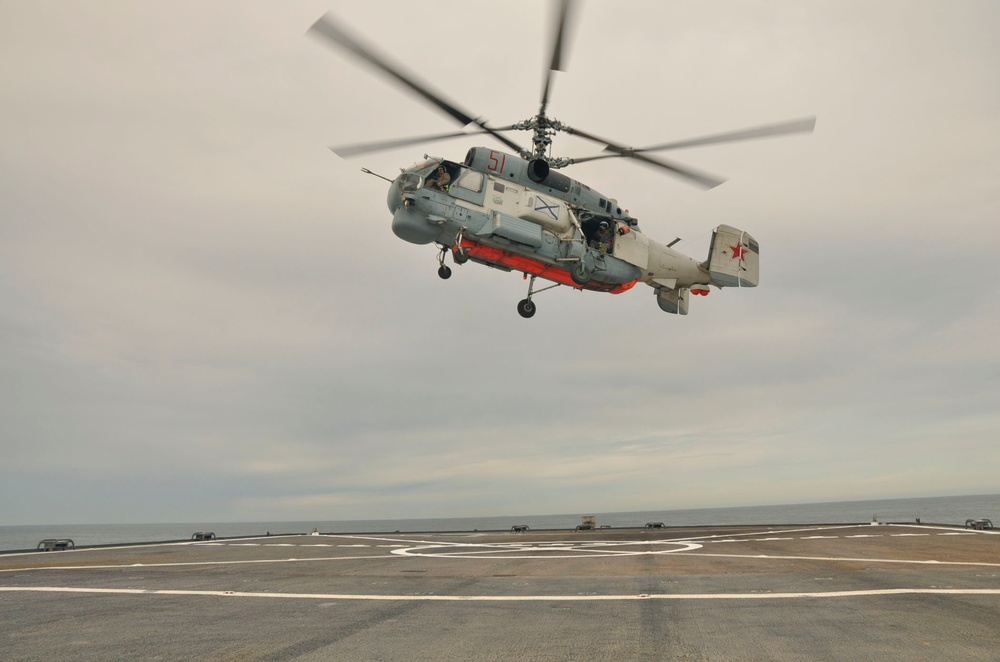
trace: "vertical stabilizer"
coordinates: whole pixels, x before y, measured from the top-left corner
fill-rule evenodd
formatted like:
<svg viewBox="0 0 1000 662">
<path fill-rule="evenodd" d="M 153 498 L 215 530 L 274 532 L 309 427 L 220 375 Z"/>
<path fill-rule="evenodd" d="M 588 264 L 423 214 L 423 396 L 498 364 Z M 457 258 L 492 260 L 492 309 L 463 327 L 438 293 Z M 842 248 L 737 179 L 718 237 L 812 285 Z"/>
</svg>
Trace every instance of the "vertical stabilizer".
<svg viewBox="0 0 1000 662">
<path fill-rule="evenodd" d="M 756 287 L 759 281 L 759 246 L 756 240 L 744 231 L 727 225 L 720 225 L 715 229 L 706 265 L 713 283 L 720 287 Z"/>
<path fill-rule="evenodd" d="M 679 290 L 661 290 L 657 292 L 657 302 L 662 311 L 672 314 L 688 315 L 689 292 L 686 288 Z"/>
</svg>

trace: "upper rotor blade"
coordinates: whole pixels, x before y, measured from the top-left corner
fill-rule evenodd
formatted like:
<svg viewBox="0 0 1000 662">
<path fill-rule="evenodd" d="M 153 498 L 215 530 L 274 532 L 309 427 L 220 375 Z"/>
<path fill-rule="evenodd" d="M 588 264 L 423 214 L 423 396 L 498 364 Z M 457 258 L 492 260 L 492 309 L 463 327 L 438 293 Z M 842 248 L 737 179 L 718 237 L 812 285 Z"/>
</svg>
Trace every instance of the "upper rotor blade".
<svg viewBox="0 0 1000 662">
<path fill-rule="evenodd" d="M 605 145 L 605 151 L 614 152 L 616 156 L 636 159 L 640 161 L 666 170 L 676 175 L 694 182 L 708 189 L 714 188 L 727 180 L 662 160 L 655 159 L 640 153 L 636 150 L 570 127 L 564 127 L 565 132 Z M 598 156 L 574 160 L 578 163 L 587 160 L 595 160 Z"/>
<path fill-rule="evenodd" d="M 564 71 L 562 62 L 564 46 L 564 37 L 571 0 L 562 0 L 557 13 L 556 28 L 553 41 L 553 49 L 551 61 L 546 75 L 541 102 L 541 112 L 543 115 L 548 104 L 553 76 L 553 71 Z"/>
<path fill-rule="evenodd" d="M 465 131 L 396 139 L 331 147 L 330 149 L 341 157 L 347 158 L 363 154 L 423 143 L 466 136 L 489 133 L 483 129 L 478 131 Z"/>
<path fill-rule="evenodd" d="M 811 133 L 815 126 L 815 117 L 803 119 L 713 135 L 636 149 L 635 152 L 661 151 L 712 144 L 724 143 L 797 133 Z"/>
<path fill-rule="evenodd" d="M 424 84 L 420 82 L 412 75 L 404 72 L 401 68 L 388 62 L 386 58 L 375 53 L 373 49 L 365 45 L 350 35 L 334 21 L 329 12 L 314 23 L 306 33 L 343 48 L 380 70 L 435 106 L 464 126 L 473 123 L 519 153 L 525 151 L 520 146 L 486 126 L 486 123 L 457 107 L 454 103 L 447 101 Z"/>
<path fill-rule="evenodd" d="M 473 117 L 431 91 L 425 86 L 417 82 L 415 78 L 403 72 L 394 66 L 352 37 L 333 21 L 331 14 L 327 13 L 313 24 L 306 33 L 318 38 L 323 38 L 351 52 L 387 74 L 439 108 L 465 126 L 475 121 Z"/>
</svg>

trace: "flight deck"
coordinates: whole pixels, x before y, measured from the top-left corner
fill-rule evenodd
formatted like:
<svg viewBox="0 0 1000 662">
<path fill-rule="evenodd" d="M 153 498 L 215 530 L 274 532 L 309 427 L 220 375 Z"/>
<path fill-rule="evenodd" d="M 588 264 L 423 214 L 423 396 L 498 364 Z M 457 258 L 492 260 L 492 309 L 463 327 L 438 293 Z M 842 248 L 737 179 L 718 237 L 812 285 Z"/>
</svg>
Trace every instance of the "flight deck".
<svg viewBox="0 0 1000 662">
<path fill-rule="evenodd" d="M 0 555 L 0 646 L 5 660 L 207 659 L 230 660 L 594 660 L 625 659 L 756 660 L 847 659 L 912 660 L 997 660 L 1000 642 L 1000 532 L 912 524 L 706 527 L 564 531 L 338 534 L 271 536 Z"/>
</svg>

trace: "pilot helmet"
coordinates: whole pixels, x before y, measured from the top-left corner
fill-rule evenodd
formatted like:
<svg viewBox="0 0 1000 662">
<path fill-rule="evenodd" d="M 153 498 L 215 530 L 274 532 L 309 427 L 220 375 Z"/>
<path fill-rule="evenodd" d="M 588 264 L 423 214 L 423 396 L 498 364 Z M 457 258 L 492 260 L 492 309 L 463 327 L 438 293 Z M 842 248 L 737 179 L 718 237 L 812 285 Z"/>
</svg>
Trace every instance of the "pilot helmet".
<svg viewBox="0 0 1000 662">
<path fill-rule="evenodd" d="M 600 230 L 606 230 L 610 227 L 609 226 L 608 222 L 602 220 L 599 225 Z"/>
</svg>

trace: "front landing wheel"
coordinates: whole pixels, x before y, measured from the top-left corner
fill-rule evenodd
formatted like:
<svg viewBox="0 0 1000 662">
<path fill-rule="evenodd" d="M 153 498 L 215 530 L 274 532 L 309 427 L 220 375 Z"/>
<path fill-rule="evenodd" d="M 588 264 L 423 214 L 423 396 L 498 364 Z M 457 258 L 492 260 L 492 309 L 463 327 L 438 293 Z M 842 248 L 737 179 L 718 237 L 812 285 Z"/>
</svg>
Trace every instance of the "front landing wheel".
<svg viewBox="0 0 1000 662">
<path fill-rule="evenodd" d="M 571 268 L 570 273 L 572 280 L 579 285 L 586 285 L 590 281 L 592 274 L 591 270 L 581 261 L 577 263 Z"/>
<path fill-rule="evenodd" d="M 445 265 L 441 265 L 438 270 L 438 274 L 441 279 L 447 279 L 451 277 L 452 273 L 451 269 Z"/>
<path fill-rule="evenodd" d="M 524 318 L 530 318 L 536 313 L 536 305 L 529 299 L 523 299 L 517 305 L 518 313 Z"/>
</svg>

